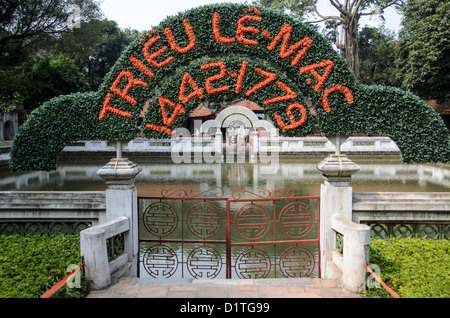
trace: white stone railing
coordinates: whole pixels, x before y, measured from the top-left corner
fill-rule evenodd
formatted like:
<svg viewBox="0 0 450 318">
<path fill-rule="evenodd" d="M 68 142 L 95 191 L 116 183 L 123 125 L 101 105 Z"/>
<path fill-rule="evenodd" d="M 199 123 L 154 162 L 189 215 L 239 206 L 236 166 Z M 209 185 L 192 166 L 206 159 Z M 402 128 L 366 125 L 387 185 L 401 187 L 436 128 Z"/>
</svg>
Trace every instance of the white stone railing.
<svg viewBox="0 0 450 318">
<path fill-rule="evenodd" d="M 364 279 L 366 275 L 366 270 L 363 264 L 369 264 L 370 232 L 370 227 L 362 224 L 357 224 L 353 222 L 341 215 L 332 215 L 332 229 L 343 237 L 342 248 L 342 253 L 336 250 L 333 251 L 332 256 L 333 263 L 336 265 L 342 276 L 341 280 L 344 288 L 357 292 L 362 292 L 365 288 Z"/>
<path fill-rule="evenodd" d="M 278 151 L 281 153 L 333 153 L 335 150 L 335 146 L 328 138 L 321 136 L 315 136 L 313 137 L 277 137 L 273 138 L 267 137 L 255 137 L 255 140 L 258 140 L 257 146 L 253 147 L 254 151 L 266 152 L 269 151 Z M 344 153 L 389 153 L 398 154 L 401 152 L 393 140 L 388 137 L 375 136 L 377 137 L 349 137 L 341 146 L 341 151 Z M 278 149 L 274 146 L 278 145 Z"/>
<path fill-rule="evenodd" d="M 130 229 L 130 222 L 128 218 L 123 216 L 109 222 L 98 225 L 84 230 L 80 232 L 80 245 L 81 255 L 85 264 L 86 276 L 92 289 L 102 289 L 110 285 L 112 281 L 112 275 L 119 270 L 128 264 L 129 260 L 129 251 L 126 250 L 126 244 L 124 253 L 111 261 L 108 260 L 107 243 L 107 239 L 111 238 L 120 234 L 128 232 Z"/>
<path fill-rule="evenodd" d="M 378 221 L 382 220 L 387 221 L 449 221 L 450 213 L 450 192 L 353 192 L 352 208 L 353 212 L 353 221 L 357 223 L 368 221 Z"/>
<path fill-rule="evenodd" d="M 164 153 L 170 153 L 174 150 L 177 150 L 185 152 L 209 152 L 222 153 L 222 135 L 220 133 L 214 137 L 185 137 L 161 139 L 155 139 L 137 138 L 130 141 L 123 147 L 122 151 L 137 153 L 141 152 Z M 62 150 L 66 152 L 115 152 L 115 148 L 106 141 L 80 141 L 67 146 Z"/>
<path fill-rule="evenodd" d="M 65 191 L 0 191 L 0 234 L 9 235 L 17 234 L 28 235 L 78 234 L 80 229 L 93 225 L 97 225 L 106 221 L 106 196 L 104 191 L 75 191 L 71 192 Z"/>
<path fill-rule="evenodd" d="M 450 239 L 450 192 L 354 192 L 352 202 L 352 220 L 356 223 L 364 223 L 372 226 L 372 236 L 381 238 L 396 237 L 422 237 L 436 239 Z"/>
<path fill-rule="evenodd" d="M 130 141 L 123 149 L 124 152 L 145 153 L 145 152 L 158 153 L 169 153 L 174 149 L 181 150 L 185 152 L 223 153 L 223 142 L 221 133 L 213 137 L 184 137 L 178 138 L 156 139 L 137 138 Z M 251 150 L 254 155 L 274 151 L 282 153 L 331 153 L 335 151 L 335 147 L 332 142 L 325 137 L 321 136 L 303 137 L 264 137 L 266 136 L 258 137 L 255 132 L 250 138 Z M 376 137 L 349 137 L 342 145 L 340 150 L 344 153 L 377 153 L 384 154 L 388 153 L 397 154 L 401 153 L 395 142 L 388 137 L 374 136 Z M 112 152 L 116 150 L 106 141 L 80 141 L 64 147 L 64 152 Z"/>
</svg>

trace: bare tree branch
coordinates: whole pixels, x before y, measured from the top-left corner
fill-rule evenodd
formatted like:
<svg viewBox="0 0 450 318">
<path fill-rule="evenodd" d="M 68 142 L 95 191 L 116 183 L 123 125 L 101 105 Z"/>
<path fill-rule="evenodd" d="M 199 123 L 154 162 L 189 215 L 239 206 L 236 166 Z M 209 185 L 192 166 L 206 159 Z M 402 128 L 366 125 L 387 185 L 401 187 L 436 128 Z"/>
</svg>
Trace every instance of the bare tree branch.
<svg viewBox="0 0 450 318">
<path fill-rule="evenodd" d="M 369 12 L 364 13 L 360 13 L 361 16 L 365 16 L 372 15 L 378 12 L 378 11 L 382 11 L 387 8 L 393 5 L 395 5 L 400 6 L 405 4 L 405 2 L 401 0 L 396 0 L 385 4 L 385 5 L 380 6 L 379 8 Z"/>
<path fill-rule="evenodd" d="M 341 12 L 343 11 L 342 6 L 342 5 L 341 2 L 340 4 L 338 0 L 336 3 L 336 0 L 330 0 L 330 2 L 337 10 Z"/>
<path fill-rule="evenodd" d="M 344 5 L 343 6 L 346 11 L 348 8 L 348 0 L 345 0 Z"/>
<path fill-rule="evenodd" d="M 355 4 L 355 2 L 358 0 L 352 0 L 350 4 L 346 9 L 347 10 L 350 12 L 351 12 Z"/>
<path fill-rule="evenodd" d="M 354 8 L 353 7 L 352 16 L 355 16 L 359 10 L 360 6 L 361 6 L 362 0 L 358 0 L 358 1 Z"/>
<path fill-rule="evenodd" d="M 322 21 L 333 19 L 338 20 L 342 20 L 341 17 L 337 16 L 324 16 L 319 13 L 316 6 L 315 4 L 313 8 L 314 10 L 314 12 L 323 20 L 311 22 L 310 23 L 324 22 Z"/>
</svg>

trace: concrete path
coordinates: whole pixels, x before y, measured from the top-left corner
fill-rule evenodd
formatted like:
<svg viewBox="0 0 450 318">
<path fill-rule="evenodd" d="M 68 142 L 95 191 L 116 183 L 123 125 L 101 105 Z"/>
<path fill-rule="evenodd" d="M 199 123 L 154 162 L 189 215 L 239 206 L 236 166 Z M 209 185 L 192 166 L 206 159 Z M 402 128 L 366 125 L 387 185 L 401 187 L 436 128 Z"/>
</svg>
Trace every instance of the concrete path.
<svg viewBox="0 0 450 318">
<path fill-rule="evenodd" d="M 191 298 L 292 298 L 361 298 L 361 295 L 353 294 L 343 289 L 336 280 L 312 278 L 286 279 L 233 280 L 218 279 L 210 280 L 206 280 L 198 279 L 196 280 L 176 282 L 168 280 L 150 280 L 135 278 L 121 278 L 117 283 L 105 289 L 91 292 L 86 298 Z"/>
</svg>

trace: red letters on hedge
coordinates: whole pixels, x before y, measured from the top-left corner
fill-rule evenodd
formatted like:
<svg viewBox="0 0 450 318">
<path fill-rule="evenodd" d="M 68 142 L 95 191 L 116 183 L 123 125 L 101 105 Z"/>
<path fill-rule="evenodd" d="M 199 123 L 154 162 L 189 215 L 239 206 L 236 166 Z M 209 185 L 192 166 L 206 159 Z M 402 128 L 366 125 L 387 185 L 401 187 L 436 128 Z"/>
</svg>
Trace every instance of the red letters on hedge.
<svg viewBox="0 0 450 318">
<path fill-rule="evenodd" d="M 234 89 L 235 94 L 241 93 L 246 81 L 246 75 L 253 71 L 264 78 L 244 93 L 248 97 L 258 93 L 270 85 L 276 85 L 283 93 L 277 96 L 269 98 L 263 101 L 263 105 L 268 105 L 295 100 L 298 96 L 290 87 L 281 81 L 276 80 L 277 74 L 258 67 L 249 70 L 247 61 L 242 62 L 239 70 L 228 70 L 224 62 L 220 59 L 200 66 L 202 72 L 206 72 L 213 69 L 217 69 L 214 75 L 208 76 L 204 83 L 197 83 L 189 72 L 185 72 L 180 82 L 178 101 L 171 101 L 166 97 L 160 96 L 158 100 L 161 111 L 161 118 L 164 126 L 149 123 L 145 126 L 149 129 L 170 134 L 175 131 L 171 127 L 179 115 L 185 115 L 185 105 L 194 98 L 201 100 L 205 89 L 207 94 L 212 95 L 223 93 L 232 89 L 227 85 L 220 85 L 220 81 L 228 76 L 236 78 Z M 196 35 L 194 29 L 186 18 L 183 22 L 186 37 L 175 38 L 171 28 L 165 28 L 164 33 L 170 46 L 157 46 L 161 38 L 157 31 L 153 30 L 142 38 L 142 49 L 143 59 L 136 56 L 130 56 L 129 61 L 135 68 L 135 73 L 125 69 L 119 72 L 104 100 L 103 107 L 99 114 L 99 120 L 105 119 L 108 113 L 128 118 L 132 117 L 132 113 L 111 105 L 116 101 L 115 96 L 131 105 L 136 107 L 137 101 L 133 96 L 135 89 L 146 87 L 149 80 L 155 80 L 155 74 L 153 70 L 163 68 L 175 60 L 177 54 L 187 54 L 196 48 Z M 216 42 L 220 45 L 243 45 L 253 47 L 259 47 L 258 37 L 265 38 L 271 40 L 266 50 L 273 51 L 282 59 L 293 57 L 290 63 L 291 67 L 297 67 L 313 45 L 313 39 L 305 37 L 290 45 L 293 28 L 286 22 L 272 39 L 270 31 L 258 29 L 257 25 L 262 21 L 263 17 L 258 9 L 250 7 L 236 23 L 236 37 L 224 37 L 221 32 L 220 15 L 217 11 L 212 16 L 211 32 Z M 327 113 L 332 110 L 327 96 L 336 92 L 340 92 L 344 94 L 348 104 L 353 104 L 353 95 L 348 87 L 341 85 L 336 85 L 329 88 L 325 88 L 329 76 L 334 66 L 333 61 L 329 59 L 304 66 L 299 69 L 300 74 L 304 75 L 306 83 L 313 86 L 313 91 L 322 95 L 322 106 Z M 276 122 L 282 130 L 293 130 L 303 125 L 307 121 L 306 110 L 302 104 L 292 102 L 286 109 L 290 123 L 285 124 L 278 113 L 274 114 Z M 292 111 L 300 113 L 300 119 L 296 120 Z M 190 42 L 182 48 L 179 43 L 186 42 L 186 38 Z M 145 75 L 147 81 L 138 77 Z M 169 116 L 167 106 L 172 110 Z M 276 46 L 280 47 L 279 51 L 275 52 Z"/>
</svg>

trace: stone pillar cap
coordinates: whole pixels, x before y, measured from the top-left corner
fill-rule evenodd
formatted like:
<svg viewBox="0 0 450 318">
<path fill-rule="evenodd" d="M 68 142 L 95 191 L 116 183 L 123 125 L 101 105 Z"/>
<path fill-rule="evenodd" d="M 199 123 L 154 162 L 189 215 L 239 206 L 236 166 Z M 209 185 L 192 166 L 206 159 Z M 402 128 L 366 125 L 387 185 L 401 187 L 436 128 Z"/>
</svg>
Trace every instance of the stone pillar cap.
<svg viewBox="0 0 450 318">
<path fill-rule="evenodd" d="M 115 184 L 121 185 L 122 184 L 130 184 L 134 183 L 135 176 L 142 171 L 142 167 L 130 161 L 126 158 L 115 158 L 110 160 L 107 164 L 97 171 L 97 175 L 99 175 L 108 185 Z"/>
<path fill-rule="evenodd" d="M 330 155 L 317 165 L 317 169 L 321 172 L 325 180 L 332 182 L 350 182 L 351 176 L 360 170 L 360 167 L 351 160 L 345 155 L 338 155 Z"/>
</svg>

